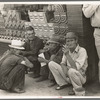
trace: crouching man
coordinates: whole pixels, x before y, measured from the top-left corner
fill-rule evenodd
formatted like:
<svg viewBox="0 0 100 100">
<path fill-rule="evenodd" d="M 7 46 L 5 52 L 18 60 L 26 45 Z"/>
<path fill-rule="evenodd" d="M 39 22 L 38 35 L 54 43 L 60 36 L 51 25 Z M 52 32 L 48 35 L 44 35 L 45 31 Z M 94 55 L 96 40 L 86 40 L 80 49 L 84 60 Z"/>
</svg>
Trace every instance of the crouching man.
<svg viewBox="0 0 100 100">
<path fill-rule="evenodd" d="M 56 83 L 54 78 L 51 72 L 48 67 L 49 62 L 53 61 L 54 62 L 58 64 L 60 64 L 62 59 L 63 54 L 62 50 L 62 46 L 64 42 L 63 37 L 60 35 L 53 34 L 51 38 L 49 38 L 51 39 L 47 41 L 47 44 L 49 45 L 45 45 L 44 49 L 43 47 L 43 52 L 40 54 L 38 60 L 42 63 L 40 64 L 45 64 L 45 66 L 43 66 L 41 71 L 44 72 L 40 74 L 42 74 L 40 79 L 38 81 L 44 80 L 46 78 L 47 80 L 47 77 L 50 81 L 49 85 L 48 86 L 50 87 L 55 85 L 55 83 Z"/>
<path fill-rule="evenodd" d="M 85 73 L 88 65 L 87 62 L 87 54 L 86 50 L 82 47 L 79 46 L 78 41 L 78 37 L 76 33 L 72 32 L 68 32 L 66 35 L 66 44 L 63 48 L 63 56 L 62 61 L 60 65 L 54 62 L 53 61 L 49 62 L 49 67 L 58 85 L 56 89 L 57 90 L 59 90 L 65 87 L 65 86 L 69 86 L 69 83 L 72 84 L 73 88 L 73 91 L 69 91 L 69 95 L 75 94 L 76 95 L 81 96 L 85 95 L 85 90 L 82 85 L 86 82 L 86 77 Z"/>
<path fill-rule="evenodd" d="M 26 91 L 24 89 L 25 77 L 25 66 L 32 68 L 33 66 L 32 62 L 31 64 L 30 61 L 28 59 L 20 55 L 20 53 L 23 49 L 24 51 L 23 43 L 19 40 L 12 40 L 11 45 L 9 45 L 10 49 L 11 50 L 6 50 L 8 51 L 4 53 L 4 54 L 0 59 L 0 89 L 1 89 L 9 91 L 18 93 L 22 93 Z"/>
</svg>

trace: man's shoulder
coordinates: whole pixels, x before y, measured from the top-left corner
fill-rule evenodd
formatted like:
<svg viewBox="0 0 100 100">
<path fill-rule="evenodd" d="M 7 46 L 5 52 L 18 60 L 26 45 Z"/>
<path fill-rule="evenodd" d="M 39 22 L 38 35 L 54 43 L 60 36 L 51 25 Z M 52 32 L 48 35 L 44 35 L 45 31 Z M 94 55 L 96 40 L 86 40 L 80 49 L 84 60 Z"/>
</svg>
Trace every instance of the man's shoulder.
<svg viewBox="0 0 100 100">
<path fill-rule="evenodd" d="M 86 50 L 85 47 L 79 46 L 79 49 Z"/>
<path fill-rule="evenodd" d="M 37 36 L 35 36 L 36 39 L 40 41 L 43 41 L 43 39 L 42 39 Z"/>
<path fill-rule="evenodd" d="M 85 48 L 81 46 L 79 46 L 79 52 L 87 52 Z"/>
</svg>

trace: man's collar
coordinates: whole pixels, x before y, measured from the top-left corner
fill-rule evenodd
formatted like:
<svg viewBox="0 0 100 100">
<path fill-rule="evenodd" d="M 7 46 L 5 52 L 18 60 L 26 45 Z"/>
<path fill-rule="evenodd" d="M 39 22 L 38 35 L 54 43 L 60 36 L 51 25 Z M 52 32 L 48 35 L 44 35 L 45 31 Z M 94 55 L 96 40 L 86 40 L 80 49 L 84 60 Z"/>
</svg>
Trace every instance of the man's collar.
<svg viewBox="0 0 100 100">
<path fill-rule="evenodd" d="M 34 39 L 33 39 L 29 41 L 34 41 L 37 37 L 35 35 Z"/>
<path fill-rule="evenodd" d="M 78 53 L 79 49 L 79 45 L 77 45 L 74 51 L 74 52 Z"/>
</svg>

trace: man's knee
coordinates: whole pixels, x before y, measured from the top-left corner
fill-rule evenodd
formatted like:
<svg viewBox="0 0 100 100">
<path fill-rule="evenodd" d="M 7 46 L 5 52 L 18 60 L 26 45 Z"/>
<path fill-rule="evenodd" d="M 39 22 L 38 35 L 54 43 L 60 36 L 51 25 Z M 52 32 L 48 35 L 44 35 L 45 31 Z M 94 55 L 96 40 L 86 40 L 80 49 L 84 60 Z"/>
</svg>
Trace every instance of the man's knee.
<svg viewBox="0 0 100 100">
<path fill-rule="evenodd" d="M 50 61 L 48 64 L 49 69 L 53 68 L 54 66 L 55 61 L 54 63 L 54 61 Z"/>
<path fill-rule="evenodd" d="M 60 66 L 60 65 L 53 61 L 51 61 L 48 63 L 49 69 L 57 69 L 62 66 Z"/>
<path fill-rule="evenodd" d="M 72 68 L 71 67 L 68 71 L 68 75 L 71 76 L 75 75 L 76 70 Z"/>
</svg>

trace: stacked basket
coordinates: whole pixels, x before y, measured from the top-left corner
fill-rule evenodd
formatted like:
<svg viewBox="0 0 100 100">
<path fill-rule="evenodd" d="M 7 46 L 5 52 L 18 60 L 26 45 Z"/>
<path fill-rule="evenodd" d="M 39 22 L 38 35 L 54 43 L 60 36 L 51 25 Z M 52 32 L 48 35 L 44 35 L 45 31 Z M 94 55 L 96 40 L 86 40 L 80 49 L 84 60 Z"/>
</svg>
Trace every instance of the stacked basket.
<svg viewBox="0 0 100 100">
<path fill-rule="evenodd" d="M 53 33 L 54 35 L 54 32 L 53 23 L 47 23 L 47 19 L 45 15 L 45 12 L 28 12 L 31 23 L 31 24 L 33 27 L 36 33 L 36 36 L 40 36 L 38 37 L 43 38 L 47 37 L 47 38 L 51 36 Z"/>
<path fill-rule="evenodd" d="M 54 23 L 54 30 L 55 34 L 64 35 L 68 32 L 68 25 L 67 16 L 65 11 L 62 5 L 54 5 L 55 12 L 54 13 L 54 20 L 55 18 Z"/>
<path fill-rule="evenodd" d="M 11 39 L 9 40 L 16 39 L 24 40 L 25 36 L 25 31 L 24 33 L 25 25 L 24 26 L 25 22 L 24 20 L 21 20 L 21 16 L 19 12 L 15 10 L 9 10 L 8 13 L 7 17 L 5 19 L 5 28 L 6 30 L 5 37 L 3 38 L 7 39 Z"/>
<path fill-rule="evenodd" d="M 2 15 L 0 15 L 0 38 L 3 38 L 5 34 L 5 28 L 4 19 Z"/>
</svg>

